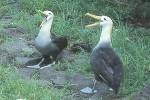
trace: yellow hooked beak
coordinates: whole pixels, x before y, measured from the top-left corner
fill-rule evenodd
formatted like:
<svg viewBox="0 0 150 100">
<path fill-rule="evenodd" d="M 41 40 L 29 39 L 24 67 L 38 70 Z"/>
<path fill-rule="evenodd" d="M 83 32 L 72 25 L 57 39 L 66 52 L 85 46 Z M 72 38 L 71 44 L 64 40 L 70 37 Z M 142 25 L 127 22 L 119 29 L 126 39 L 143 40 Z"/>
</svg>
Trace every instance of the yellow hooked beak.
<svg viewBox="0 0 150 100">
<path fill-rule="evenodd" d="M 38 12 L 43 14 L 44 13 L 40 10 L 38 10 Z"/>
<path fill-rule="evenodd" d="M 93 27 L 99 25 L 99 22 L 101 20 L 101 16 L 97 16 L 89 13 L 86 13 L 85 16 L 88 16 L 97 20 L 99 21 L 92 24 L 88 25 L 84 26 L 88 28 L 90 27 Z"/>
<path fill-rule="evenodd" d="M 42 14 L 46 17 L 49 16 L 47 14 L 40 10 L 37 11 Z M 46 21 L 46 18 L 45 21 L 44 19 L 40 25 L 41 28 L 42 26 Z"/>
</svg>

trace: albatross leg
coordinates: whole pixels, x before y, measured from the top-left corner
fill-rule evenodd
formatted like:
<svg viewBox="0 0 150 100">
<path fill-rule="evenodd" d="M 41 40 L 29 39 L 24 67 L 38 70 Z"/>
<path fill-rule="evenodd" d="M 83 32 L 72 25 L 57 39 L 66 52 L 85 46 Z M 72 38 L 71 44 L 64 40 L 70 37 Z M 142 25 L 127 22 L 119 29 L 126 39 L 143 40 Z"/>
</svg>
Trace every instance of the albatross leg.
<svg viewBox="0 0 150 100">
<path fill-rule="evenodd" d="M 97 82 L 94 78 L 93 82 L 93 86 L 92 90 L 93 94 L 95 90 L 94 90 Z"/>
<path fill-rule="evenodd" d="M 44 58 L 42 58 L 42 59 L 38 64 L 31 66 L 25 66 L 29 68 L 39 69 L 40 68 L 40 64 L 44 61 Z"/>
<path fill-rule="evenodd" d="M 52 63 L 42 67 L 39 69 L 43 69 L 47 67 L 50 67 L 55 64 L 55 61 L 53 62 Z"/>
</svg>

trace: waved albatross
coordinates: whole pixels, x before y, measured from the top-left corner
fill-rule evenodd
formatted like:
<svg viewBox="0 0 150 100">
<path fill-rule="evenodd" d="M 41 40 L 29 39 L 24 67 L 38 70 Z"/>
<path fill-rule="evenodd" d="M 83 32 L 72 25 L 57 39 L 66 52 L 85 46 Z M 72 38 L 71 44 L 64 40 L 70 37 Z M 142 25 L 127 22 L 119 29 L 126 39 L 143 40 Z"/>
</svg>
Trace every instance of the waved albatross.
<svg viewBox="0 0 150 100">
<path fill-rule="evenodd" d="M 111 42 L 111 35 L 113 23 L 111 19 L 112 18 L 110 18 L 106 16 L 97 16 L 89 13 L 85 13 L 87 14 L 85 15 L 93 18 L 99 20 L 99 21 L 93 24 L 87 25 L 85 26 L 88 27 L 92 27 L 100 24 L 100 25 L 102 28 L 102 30 L 99 42 L 97 44 L 93 49 L 92 54 L 91 52 L 90 63 L 95 76 L 94 85 L 91 92 L 92 92 L 93 94 L 96 82 L 96 81 L 100 81 L 105 83 L 106 84 L 112 89 L 113 89 L 115 93 L 117 93 L 120 86 L 121 81 L 123 77 L 123 66 L 122 62 L 119 57 L 115 52 L 113 49 Z"/>
<path fill-rule="evenodd" d="M 45 12 L 40 11 L 38 12 L 42 13 L 45 17 L 42 22 L 40 26 L 41 26 L 41 28 L 38 35 L 35 40 L 35 46 L 38 51 L 42 54 L 42 57 L 39 63 L 35 65 L 31 66 L 27 66 L 25 67 L 34 68 L 42 68 L 49 67 L 53 64 L 54 64 L 58 55 L 60 54 L 63 49 L 67 47 L 67 39 L 65 37 L 53 38 L 50 31 L 51 29 L 53 19 L 54 15 L 51 11 L 43 11 Z M 39 66 L 44 62 L 46 61 L 44 60 L 50 60 L 54 63 L 50 63 L 45 66 L 41 67 Z"/>
</svg>

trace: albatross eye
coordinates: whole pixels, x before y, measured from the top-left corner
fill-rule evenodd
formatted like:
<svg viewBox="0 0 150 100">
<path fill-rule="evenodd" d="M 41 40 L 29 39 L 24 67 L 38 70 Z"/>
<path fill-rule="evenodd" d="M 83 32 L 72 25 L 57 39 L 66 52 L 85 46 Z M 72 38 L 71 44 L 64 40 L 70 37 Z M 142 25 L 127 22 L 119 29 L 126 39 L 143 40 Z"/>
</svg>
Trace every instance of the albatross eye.
<svg viewBox="0 0 150 100">
<path fill-rule="evenodd" d="M 106 20 L 106 18 L 103 19 Z"/>
</svg>

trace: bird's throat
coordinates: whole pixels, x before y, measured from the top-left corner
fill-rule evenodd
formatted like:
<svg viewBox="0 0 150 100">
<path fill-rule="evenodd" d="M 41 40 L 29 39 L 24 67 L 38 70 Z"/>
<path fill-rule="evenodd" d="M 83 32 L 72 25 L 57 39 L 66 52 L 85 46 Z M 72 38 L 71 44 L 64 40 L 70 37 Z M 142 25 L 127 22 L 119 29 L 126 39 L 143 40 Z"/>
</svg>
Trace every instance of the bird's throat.
<svg viewBox="0 0 150 100">
<path fill-rule="evenodd" d="M 111 41 L 111 35 L 112 29 L 112 25 L 108 25 L 110 26 L 106 26 L 102 27 L 102 31 L 100 37 L 100 39 L 97 45 L 103 47 L 111 47 L 112 46 Z"/>
<path fill-rule="evenodd" d="M 52 24 L 52 20 L 53 19 L 49 20 L 43 24 L 38 35 L 38 36 L 43 37 L 51 38 L 51 33 L 50 32 Z"/>
</svg>

